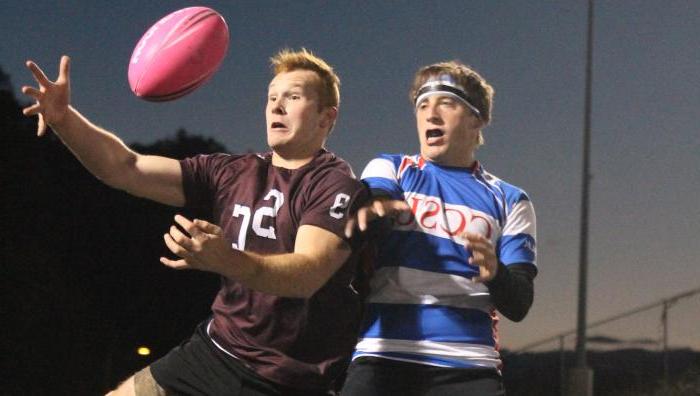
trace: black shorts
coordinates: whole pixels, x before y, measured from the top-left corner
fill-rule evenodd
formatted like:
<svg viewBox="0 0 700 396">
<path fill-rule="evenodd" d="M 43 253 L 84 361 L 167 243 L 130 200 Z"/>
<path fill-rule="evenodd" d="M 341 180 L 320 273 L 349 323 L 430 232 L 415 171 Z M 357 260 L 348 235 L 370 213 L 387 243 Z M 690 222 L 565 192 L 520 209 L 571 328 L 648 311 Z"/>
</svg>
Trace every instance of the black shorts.
<svg viewBox="0 0 700 396">
<path fill-rule="evenodd" d="M 505 392 L 501 376 L 497 371 L 489 369 L 467 369 L 438 367 L 374 357 L 362 357 L 353 361 L 348 371 L 346 380 L 341 392 L 341 396 L 390 396 L 394 395 L 409 396 L 503 396 Z"/>
<path fill-rule="evenodd" d="M 272 382 L 257 375 L 241 361 L 220 350 L 213 342 L 207 333 L 208 320 L 199 324 L 191 338 L 172 350 L 163 357 L 150 365 L 151 372 L 156 382 L 170 394 L 177 395 L 208 395 L 223 396 L 227 395 L 256 396 L 262 395 L 271 396 L 288 396 L 315 395 L 311 392 L 289 388 Z"/>
</svg>

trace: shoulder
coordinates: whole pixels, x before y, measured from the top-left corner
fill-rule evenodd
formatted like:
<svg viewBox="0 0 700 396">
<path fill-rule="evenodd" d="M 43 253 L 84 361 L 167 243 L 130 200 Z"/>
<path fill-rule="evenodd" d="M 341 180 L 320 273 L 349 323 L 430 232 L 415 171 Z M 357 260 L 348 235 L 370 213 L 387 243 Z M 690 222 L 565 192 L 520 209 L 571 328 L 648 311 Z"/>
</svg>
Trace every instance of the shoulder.
<svg viewBox="0 0 700 396">
<path fill-rule="evenodd" d="M 336 185 L 355 186 L 357 189 L 363 185 L 356 177 L 349 163 L 332 152 L 325 151 L 315 158 L 305 172 L 305 179 L 311 184 L 315 186 L 322 185 L 329 186 Z"/>
<path fill-rule="evenodd" d="M 524 189 L 505 181 L 486 171 L 482 167 L 481 172 L 483 177 L 486 182 L 496 187 L 503 192 L 505 199 L 511 206 L 520 202 L 526 202 L 531 203 L 530 197 Z"/>
<path fill-rule="evenodd" d="M 369 162 L 365 167 L 361 176 L 362 179 L 377 177 L 399 179 L 405 171 L 411 168 L 422 168 L 425 163 L 422 158 L 418 155 L 392 154 L 380 154 Z"/>
<path fill-rule="evenodd" d="M 263 167 L 268 162 L 263 155 L 255 154 L 251 153 L 238 155 L 234 154 L 216 153 L 214 154 L 202 154 L 187 158 L 180 161 L 182 171 L 186 181 L 196 181 L 203 182 L 210 185 L 217 185 L 237 178 L 244 173 L 250 174 L 250 172 Z"/>
<path fill-rule="evenodd" d="M 201 154 L 186 158 L 180 161 L 181 163 L 208 167 L 220 167 L 240 163 L 249 163 L 264 162 L 264 156 L 261 154 L 239 154 L 217 153 L 211 154 Z"/>
</svg>

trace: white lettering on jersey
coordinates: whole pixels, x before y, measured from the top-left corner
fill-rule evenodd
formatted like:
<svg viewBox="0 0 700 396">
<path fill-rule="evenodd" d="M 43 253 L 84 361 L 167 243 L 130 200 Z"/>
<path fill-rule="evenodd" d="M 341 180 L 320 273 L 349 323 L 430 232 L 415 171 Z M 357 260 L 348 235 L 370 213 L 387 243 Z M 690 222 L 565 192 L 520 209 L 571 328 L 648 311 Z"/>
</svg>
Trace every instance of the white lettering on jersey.
<svg viewBox="0 0 700 396">
<path fill-rule="evenodd" d="M 438 197 L 420 194 L 406 193 L 406 201 L 411 207 L 412 217 L 403 216 L 398 218 L 394 225 L 394 229 L 405 231 L 416 230 L 432 235 L 453 240 L 463 244 L 466 240 L 459 235 L 466 231 L 480 233 L 493 242 L 500 235 L 496 220 L 487 214 L 462 205 L 445 203 Z"/>
<path fill-rule="evenodd" d="M 262 228 L 263 217 L 276 217 L 278 212 L 284 201 L 284 197 L 283 193 L 275 189 L 271 189 L 265 197 L 264 200 L 269 200 L 272 198 L 276 198 L 272 207 L 261 207 L 257 209 L 253 218 L 253 222 L 252 227 L 254 232 L 259 236 L 271 239 L 276 239 L 275 229 L 272 225 L 267 228 Z"/>
<path fill-rule="evenodd" d="M 329 211 L 329 215 L 334 218 L 339 219 L 343 218 L 345 213 L 345 209 L 347 208 L 350 201 L 350 195 L 343 193 L 338 193 L 335 198 L 334 204 L 332 206 Z"/>
<path fill-rule="evenodd" d="M 262 227 L 263 217 L 276 217 L 279 210 L 282 206 L 284 202 L 284 194 L 276 189 L 272 189 L 267 194 L 264 199 L 266 201 L 274 198 L 273 206 L 263 206 L 257 209 L 252 217 L 252 229 L 257 236 L 272 239 L 276 239 L 275 229 L 272 225 L 266 228 Z M 233 249 L 244 250 L 246 238 L 251 217 L 251 208 L 245 205 L 235 204 L 232 214 L 233 217 L 243 217 L 237 240 L 237 243 L 232 244 Z"/>
</svg>

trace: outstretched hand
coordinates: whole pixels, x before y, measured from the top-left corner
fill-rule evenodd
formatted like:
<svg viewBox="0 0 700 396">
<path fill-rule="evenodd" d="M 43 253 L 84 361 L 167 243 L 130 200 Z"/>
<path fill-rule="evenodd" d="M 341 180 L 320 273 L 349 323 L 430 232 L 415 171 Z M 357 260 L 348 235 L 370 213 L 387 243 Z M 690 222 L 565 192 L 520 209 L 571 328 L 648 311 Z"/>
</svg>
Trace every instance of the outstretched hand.
<svg viewBox="0 0 700 396">
<path fill-rule="evenodd" d="M 466 239 L 465 248 L 471 250 L 471 255 L 468 260 L 470 265 L 478 266 L 480 275 L 471 279 L 475 282 L 485 282 L 493 279 L 496 275 L 498 268 L 498 259 L 496 255 L 494 246 L 489 239 L 479 233 L 465 232 L 461 236 Z"/>
<path fill-rule="evenodd" d="M 365 231 L 369 223 L 374 219 L 387 216 L 395 218 L 411 211 L 409 206 L 404 200 L 395 200 L 383 197 L 373 199 L 367 204 L 358 210 L 353 217 L 349 218 L 346 224 L 345 234 L 349 239 L 353 234 L 356 227 L 361 231 Z"/>
<path fill-rule="evenodd" d="M 220 227 L 203 220 L 196 219 L 192 221 L 180 215 L 175 215 L 175 222 L 180 225 L 185 232 L 181 231 L 177 226 L 172 225 L 168 233 L 164 234 L 164 241 L 169 250 L 181 259 L 173 260 L 163 257 L 159 258 L 162 264 L 175 269 L 195 269 L 222 274 L 224 268 L 231 259 L 233 249 L 223 236 L 223 232 Z"/>
<path fill-rule="evenodd" d="M 55 81 L 51 81 L 46 75 L 41 68 L 32 61 L 27 61 L 26 65 L 32 73 L 39 86 L 38 88 L 27 86 L 21 88 L 22 93 L 31 97 L 35 100 L 35 103 L 23 109 L 23 114 L 26 116 L 38 115 L 37 135 L 41 137 L 45 133 L 47 124 L 52 124 L 60 122 L 68 112 L 68 107 L 70 103 L 70 58 L 64 55 L 61 58 L 58 77 Z"/>
</svg>

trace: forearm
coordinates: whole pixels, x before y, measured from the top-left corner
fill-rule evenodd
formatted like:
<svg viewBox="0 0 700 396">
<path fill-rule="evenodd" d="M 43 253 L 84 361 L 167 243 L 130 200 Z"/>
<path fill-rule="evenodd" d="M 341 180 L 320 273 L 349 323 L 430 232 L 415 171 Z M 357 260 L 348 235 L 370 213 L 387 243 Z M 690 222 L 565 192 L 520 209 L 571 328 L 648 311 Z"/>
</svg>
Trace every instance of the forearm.
<svg viewBox="0 0 700 396">
<path fill-rule="evenodd" d="M 262 255 L 250 252 L 232 250 L 231 259 L 219 272 L 223 276 L 237 280 L 249 288 L 267 293 L 286 297 L 301 298 L 309 298 L 326 283 L 336 269 L 331 260 L 325 260 L 300 253 L 292 253 L 273 255 Z M 349 249 L 347 253 L 339 252 L 346 257 L 349 253 Z"/>
<path fill-rule="evenodd" d="M 182 187 L 181 170 L 178 161 L 170 158 L 148 155 L 141 155 L 131 150 L 115 135 L 93 124 L 76 110 L 69 106 L 68 112 L 60 123 L 52 124 L 51 127 L 87 170 L 107 185 L 127 192 L 133 195 L 149 199 L 172 206 L 184 206 L 184 192 Z"/>
<path fill-rule="evenodd" d="M 138 155 L 131 150 L 115 135 L 93 124 L 86 118 L 79 113 L 75 108 L 69 107 L 68 111 L 60 123 L 49 125 L 63 142 L 84 166 L 96 177 L 112 187 L 126 189 L 125 169 L 134 165 Z"/>
<path fill-rule="evenodd" d="M 527 314 L 532 304 L 534 297 L 534 278 L 536 274 L 535 268 L 529 265 L 521 264 L 517 264 L 507 267 L 499 261 L 496 276 L 491 281 L 485 282 L 488 288 L 496 309 L 509 319 L 516 322 L 522 321 Z"/>
</svg>

